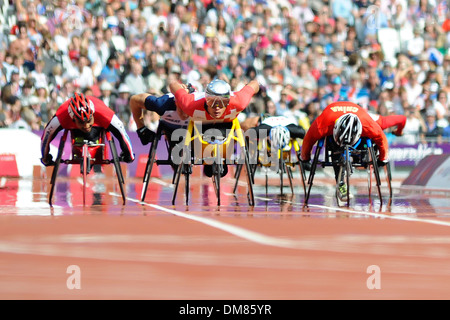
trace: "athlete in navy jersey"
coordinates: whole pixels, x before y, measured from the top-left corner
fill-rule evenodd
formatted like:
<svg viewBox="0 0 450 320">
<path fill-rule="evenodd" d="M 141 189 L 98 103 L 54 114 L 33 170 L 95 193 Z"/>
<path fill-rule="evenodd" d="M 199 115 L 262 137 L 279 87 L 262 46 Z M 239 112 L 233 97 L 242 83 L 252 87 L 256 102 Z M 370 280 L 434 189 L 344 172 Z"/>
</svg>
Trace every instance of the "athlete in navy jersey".
<svg viewBox="0 0 450 320">
<path fill-rule="evenodd" d="M 143 145 L 145 145 L 154 140 L 155 133 L 146 127 L 143 118 L 142 112 L 145 110 L 156 112 L 164 123 L 165 127 L 171 128 L 170 132 L 165 131 L 166 135 L 171 133 L 175 129 L 187 126 L 188 120 L 187 122 L 188 116 L 183 113 L 176 105 L 174 94 L 170 93 L 158 97 L 147 93 L 133 95 L 130 100 L 130 108 L 135 122 L 137 126 L 137 133 Z M 182 84 L 183 88 L 188 91 L 193 91 L 192 87 Z"/>
</svg>

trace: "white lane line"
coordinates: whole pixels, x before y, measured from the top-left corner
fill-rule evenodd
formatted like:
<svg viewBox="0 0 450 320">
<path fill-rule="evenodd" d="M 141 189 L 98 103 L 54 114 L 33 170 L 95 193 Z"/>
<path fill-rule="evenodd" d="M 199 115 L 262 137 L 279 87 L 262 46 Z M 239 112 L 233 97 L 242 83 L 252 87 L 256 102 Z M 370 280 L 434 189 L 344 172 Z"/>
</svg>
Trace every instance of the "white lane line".
<svg viewBox="0 0 450 320">
<path fill-rule="evenodd" d="M 180 217 L 199 222 L 212 227 L 234 235 L 252 242 L 264 245 L 295 249 L 305 249 L 297 241 L 269 236 L 222 222 L 208 218 L 185 213 L 158 205 L 146 203 L 132 198 L 126 197 L 127 200 L 133 202 L 148 206 L 160 211 L 163 211 L 174 215 Z M 331 207 L 320 205 L 308 205 L 314 207 L 337 211 L 345 212 L 355 214 L 365 215 L 378 218 L 386 218 L 396 220 L 400 220 L 412 222 L 419 222 L 446 226 L 450 226 L 450 222 L 427 219 L 422 219 L 404 216 L 392 216 L 385 214 L 374 213 L 340 208 Z M 108 194 L 115 196 L 120 196 L 122 195 L 112 192 Z M 290 201 L 285 201 L 294 204 L 301 204 Z"/>
<path fill-rule="evenodd" d="M 164 211 L 171 214 L 191 220 L 196 221 L 229 233 L 244 239 L 257 243 L 265 245 L 288 248 L 293 248 L 297 247 L 296 242 L 291 240 L 278 238 L 264 235 L 256 232 L 215 220 L 209 218 L 197 216 L 191 214 L 187 214 L 176 210 L 166 208 L 158 205 L 146 203 L 138 200 L 127 197 L 127 200 L 148 206 L 161 211 Z M 110 195 L 118 195 L 118 194 L 111 192 Z"/>
<path fill-rule="evenodd" d="M 420 222 L 439 225 L 446 226 L 450 226 L 450 222 L 443 221 L 439 220 L 429 219 L 425 219 L 408 216 L 402 215 L 393 215 L 385 214 L 354 210 L 350 209 L 320 205 L 309 204 L 308 207 L 314 207 L 322 209 L 331 210 L 359 215 L 364 215 L 376 218 L 385 218 L 389 219 L 405 221 L 414 222 Z M 262 197 L 255 196 L 255 199 L 266 201 L 275 201 L 275 199 L 266 198 Z M 282 201 L 288 203 L 295 205 L 303 205 L 303 203 L 296 202 L 287 200 Z M 226 195 L 232 195 L 231 193 Z"/>
</svg>

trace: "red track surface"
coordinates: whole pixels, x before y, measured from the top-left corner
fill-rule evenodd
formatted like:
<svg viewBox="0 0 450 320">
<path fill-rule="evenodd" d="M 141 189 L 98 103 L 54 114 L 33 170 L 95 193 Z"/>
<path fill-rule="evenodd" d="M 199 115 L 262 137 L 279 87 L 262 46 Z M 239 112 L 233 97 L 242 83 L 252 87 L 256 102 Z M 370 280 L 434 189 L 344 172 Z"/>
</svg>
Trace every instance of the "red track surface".
<svg viewBox="0 0 450 320">
<path fill-rule="evenodd" d="M 350 208 L 337 208 L 328 179 L 315 181 L 309 208 L 302 208 L 303 196 L 300 186 L 296 186 L 294 196 L 279 196 L 280 191 L 275 182 L 267 195 L 263 187 L 255 188 L 257 206 L 248 208 L 245 183 L 240 187 L 236 197 L 231 196 L 234 180 L 228 177 L 222 180 L 222 205 L 218 208 L 210 178 L 193 178 L 189 206 L 184 205 L 183 187 L 180 186 L 176 206 L 171 205 L 172 191 L 169 180 L 153 180 L 145 204 L 138 203 L 142 182 L 129 179 L 127 183 L 127 204 L 122 207 L 114 179 L 90 180 L 91 193 L 97 190 L 99 204 L 83 208 L 79 181 L 73 178 L 58 182 L 65 187 L 55 193 L 55 208 L 51 211 L 47 203 L 47 180 L 36 179 L 32 181 L 8 179 L 0 191 L 0 299 L 275 299 L 291 300 L 304 299 L 450 299 L 450 226 L 448 201 L 443 194 L 408 192 L 396 188 L 392 206 L 380 205 L 376 195 L 369 201 L 366 188 L 358 188 Z M 73 265 L 79 267 L 81 289 L 69 289 L 66 282 L 72 274 L 66 271 Z M 372 275 L 369 266 L 378 266 L 380 289 L 370 289 L 366 283 Z M 96 198 L 91 196 L 87 203 L 92 204 Z M 256 184 L 262 186 L 264 182 L 261 178 Z"/>
</svg>

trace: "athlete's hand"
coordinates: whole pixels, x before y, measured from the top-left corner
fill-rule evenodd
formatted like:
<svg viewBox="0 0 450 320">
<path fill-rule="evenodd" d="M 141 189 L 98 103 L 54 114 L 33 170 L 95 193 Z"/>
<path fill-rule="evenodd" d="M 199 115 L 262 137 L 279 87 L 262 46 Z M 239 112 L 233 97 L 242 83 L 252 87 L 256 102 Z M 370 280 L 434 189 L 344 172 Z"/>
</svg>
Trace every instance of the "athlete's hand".
<svg viewBox="0 0 450 320">
<path fill-rule="evenodd" d="M 47 154 L 46 156 L 40 159 L 42 164 L 45 166 L 52 166 L 56 163 L 53 160 L 53 158 L 51 154 Z"/>
<path fill-rule="evenodd" d="M 193 87 L 191 83 L 188 83 L 187 87 L 188 93 L 192 93 L 195 92 L 195 88 Z"/>
<path fill-rule="evenodd" d="M 304 170 L 311 171 L 311 163 L 308 159 L 307 161 L 303 160 L 300 162 L 302 162 L 302 166 Z"/>
<path fill-rule="evenodd" d="M 134 160 L 131 156 L 131 155 L 127 153 L 121 152 L 119 159 L 119 161 L 129 163 L 133 162 Z"/>
<path fill-rule="evenodd" d="M 377 163 L 378 167 L 382 167 L 386 165 L 388 162 L 388 160 L 383 161 L 378 159 L 377 158 Z"/>
<path fill-rule="evenodd" d="M 144 126 L 137 130 L 138 137 L 139 137 L 141 142 L 143 145 L 147 145 L 149 142 L 153 141 L 154 137 L 155 137 L 155 133 L 147 128 L 148 127 Z"/>
</svg>

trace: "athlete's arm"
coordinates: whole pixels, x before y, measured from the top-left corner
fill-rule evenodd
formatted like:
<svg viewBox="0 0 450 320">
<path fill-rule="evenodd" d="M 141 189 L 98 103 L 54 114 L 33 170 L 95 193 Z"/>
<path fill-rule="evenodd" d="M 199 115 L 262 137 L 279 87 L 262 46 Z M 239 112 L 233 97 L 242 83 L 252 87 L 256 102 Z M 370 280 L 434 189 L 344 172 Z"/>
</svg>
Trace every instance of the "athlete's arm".
<svg viewBox="0 0 450 320">
<path fill-rule="evenodd" d="M 45 165 L 48 158 L 50 148 L 50 144 L 51 142 L 56 136 L 59 131 L 63 129 L 57 117 L 53 116 L 52 118 L 47 124 L 42 135 L 41 140 L 41 149 L 42 161 Z"/>
<path fill-rule="evenodd" d="M 318 121 L 314 121 L 311 125 L 303 139 L 303 142 L 301 150 L 301 159 L 304 161 L 309 161 L 311 158 L 311 152 L 314 145 L 318 140 L 322 138 L 322 137 L 319 132 L 317 125 Z"/>
<path fill-rule="evenodd" d="M 138 129 L 144 126 L 145 125 L 143 119 L 143 111 L 145 108 L 145 101 L 146 97 L 151 95 L 145 93 L 141 93 L 143 94 L 139 94 L 133 95 L 130 99 L 130 109 L 134 120 Z"/>
<path fill-rule="evenodd" d="M 113 115 L 110 125 L 107 129 L 117 138 L 121 147 L 122 153 L 125 157 L 125 162 L 131 162 L 136 158 L 133 151 L 131 142 L 129 137 L 125 130 L 124 126 L 120 119 L 115 115 Z"/>
</svg>

